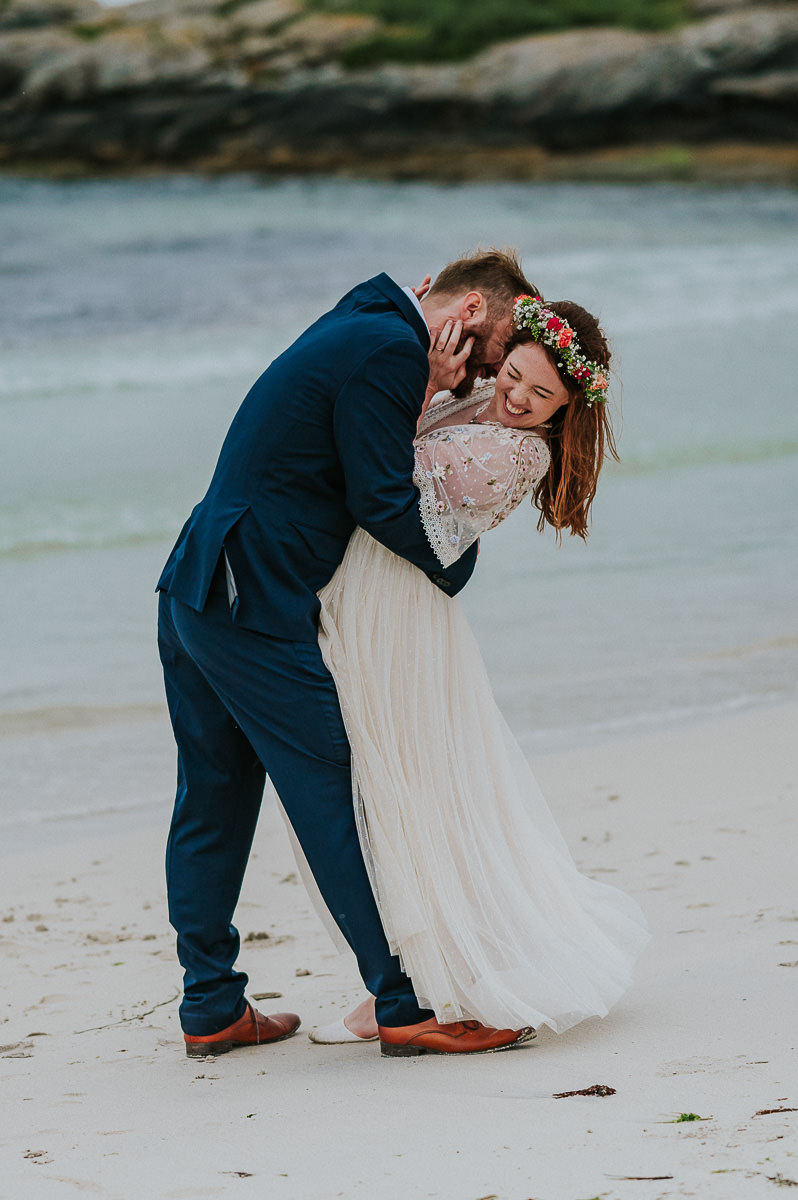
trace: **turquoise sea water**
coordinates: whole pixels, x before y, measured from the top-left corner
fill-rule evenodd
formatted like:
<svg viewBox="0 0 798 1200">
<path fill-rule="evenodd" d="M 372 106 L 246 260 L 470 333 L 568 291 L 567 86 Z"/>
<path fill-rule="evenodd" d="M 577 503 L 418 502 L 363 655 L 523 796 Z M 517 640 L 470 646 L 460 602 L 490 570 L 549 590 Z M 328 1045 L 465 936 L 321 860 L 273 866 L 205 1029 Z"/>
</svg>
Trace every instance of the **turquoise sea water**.
<svg viewBox="0 0 798 1200">
<path fill-rule="evenodd" d="M 603 475 L 589 543 L 539 536 L 528 504 L 484 541 L 478 571 L 463 597 L 507 717 L 529 751 L 797 695 L 798 625 L 796 596 L 798 404 L 794 347 L 798 339 L 798 194 L 781 190 L 507 184 L 456 186 L 315 181 L 200 180 L 191 177 L 110 182 L 0 181 L 0 490 L 0 634 L 3 644 L 0 723 L 24 712 L 56 729 L 80 706 L 113 706 L 118 718 L 161 702 L 161 685 L 154 645 L 154 581 L 178 529 L 207 484 L 228 422 L 252 380 L 297 333 L 357 281 L 383 269 L 407 284 L 477 243 L 519 246 L 529 275 L 550 298 L 574 298 L 600 313 L 614 345 L 622 385 L 615 388 L 622 461 Z M 0 807 L 0 823 L 15 819 L 13 772 Z M 55 788 L 41 811 L 56 811 L 61 800 Z"/>
</svg>

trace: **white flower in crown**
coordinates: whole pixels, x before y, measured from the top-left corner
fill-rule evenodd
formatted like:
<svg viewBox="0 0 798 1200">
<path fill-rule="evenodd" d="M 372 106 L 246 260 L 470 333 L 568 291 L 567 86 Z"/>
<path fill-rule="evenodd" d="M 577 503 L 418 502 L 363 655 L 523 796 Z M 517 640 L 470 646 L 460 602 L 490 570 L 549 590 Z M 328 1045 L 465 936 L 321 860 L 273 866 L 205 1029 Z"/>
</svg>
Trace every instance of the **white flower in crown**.
<svg viewBox="0 0 798 1200">
<path fill-rule="evenodd" d="M 558 364 L 573 378 L 583 386 L 586 405 L 590 406 L 595 402 L 605 402 L 609 381 L 607 369 L 583 355 L 575 332 L 567 322 L 548 307 L 542 299 L 528 295 L 522 295 L 515 298 L 513 309 L 513 321 L 516 328 L 531 330 L 535 341 L 545 345 L 557 352 Z"/>
</svg>

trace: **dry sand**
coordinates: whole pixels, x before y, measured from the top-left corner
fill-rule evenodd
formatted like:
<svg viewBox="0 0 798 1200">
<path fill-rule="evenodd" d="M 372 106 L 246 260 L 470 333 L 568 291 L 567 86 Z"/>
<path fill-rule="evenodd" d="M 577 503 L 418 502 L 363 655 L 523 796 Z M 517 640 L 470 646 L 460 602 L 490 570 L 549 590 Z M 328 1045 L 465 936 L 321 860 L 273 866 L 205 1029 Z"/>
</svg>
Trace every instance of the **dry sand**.
<svg viewBox="0 0 798 1200">
<path fill-rule="evenodd" d="M 741 713 L 688 728 L 547 756 L 535 768 L 580 865 L 633 893 L 647 911 L 655 936 L 640 965 L 637 984 L 606 1020 L 585 1023 L 559 1038 L 544 1030 L 535 1043 L 509 1053 L 469 1058 L 381 1059 L 376 1045 L 321 1047 L 308 1042 L 306 1030 L 333 1017 L 361 995 L 353 962 L 335 953 L 296 876 L 288 841 L 273 804 L 266 804 L 237 919 L 245 939 L 240 962 L 251 975 L 250 994 L 281 992 L 261 1008 L 298 1010 L 305 1028 L 289 1042 L 197 1062 L 184 1057 L 177 1015 L 178 970 L 165 911 L 161 861 L 167 804 L 157 827 L 5 857 L 2 867 L 0 1057 L 2 1112 L 0 1198 L 18 1200 L 85 1195 L 112 1198 L 200 1198 L 436 1200 L 656 1200 L 670 1196 L 754 1200 L 798 1183 L 798 1067 L 795 1048 L 798 1001 L 798 914 L 794 747 L 798 713 L 791 707 Z M 45 759 L 52 735 L 34 730 L 7 736 L 6 747 Z M 596 1084 L 617 1089 L 612 1096 L 554 1099 L 553 1094 Z M 114 734 L 129 770 L 131 726 Z M 103 728 L 103 755 L 112 768 L 114 738 Z M 64 779 L 79 778 L 75 763 L 65 763 Z M 704 1119 L 678 1123 L 679 1114 L 695 1114 Z"/>
</svg>

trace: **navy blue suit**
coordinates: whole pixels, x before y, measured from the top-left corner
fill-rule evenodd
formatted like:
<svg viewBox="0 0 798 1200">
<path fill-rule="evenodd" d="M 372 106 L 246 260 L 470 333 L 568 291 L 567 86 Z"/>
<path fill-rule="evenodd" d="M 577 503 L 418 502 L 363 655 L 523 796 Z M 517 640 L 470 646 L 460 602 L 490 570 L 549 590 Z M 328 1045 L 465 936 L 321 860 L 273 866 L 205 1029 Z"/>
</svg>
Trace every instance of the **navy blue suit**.
<svg viewBox="0 0 798 1200">
<path fill-rule="evenodd" d="M 240 943 L 232 920 L 254 834 L 266 771 L 273 781 L 332 914 L 356 954 L 366 986 L 376 995 L 378 1023 L 397 1026 L 427 1019 L 386 942 L 362 858 L 353 815 L 349 750 L 332 678 L 324 666 L 317 642 L 318 590 L 331 579 L 356 524 L 426 573 L 432 583 L 454 596 L 474 569 L 476 547 L 445 571 L 434 556 L 422 528 L 412 476 L 414 434 L 428 379 L 428 330 L 411 300 L 387 275 L 381 275 L 355 288 L 272 363 L 246 396 L 228 432 L 207 494 L 190 516 L 160 578 L 159 642 L 169 708 L 178 748 L 178 789 L 167 854 L 170 914 L 186 979 L 180 1019 L 187 1034 L 216 1033 L 243 1014 L 246 975 L 233 969 Z"/>
</svg>

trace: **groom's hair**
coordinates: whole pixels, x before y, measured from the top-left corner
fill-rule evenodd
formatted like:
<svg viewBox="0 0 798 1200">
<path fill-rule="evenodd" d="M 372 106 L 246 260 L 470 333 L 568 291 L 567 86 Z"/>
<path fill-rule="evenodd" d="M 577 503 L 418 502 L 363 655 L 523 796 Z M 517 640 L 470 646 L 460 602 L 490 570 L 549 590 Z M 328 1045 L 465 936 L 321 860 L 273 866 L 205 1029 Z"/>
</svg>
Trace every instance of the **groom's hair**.
<svg viewBox="0 0 798 1200">
<path fill-rule="evenodd" d="M 523 273 L 517 251 L 509 248 L 482 250 L 478 249 L 446 265 L 437 276 L 431 286 L 428 295 L 440 298 L 453 298 L 469 291 L 478 291 L 486 297 L 488 319 L 497 319 L 509 314 L 514 300 L 518 295 L 540 295 L 538 289 L 527 280 Z"/>
</svg>

